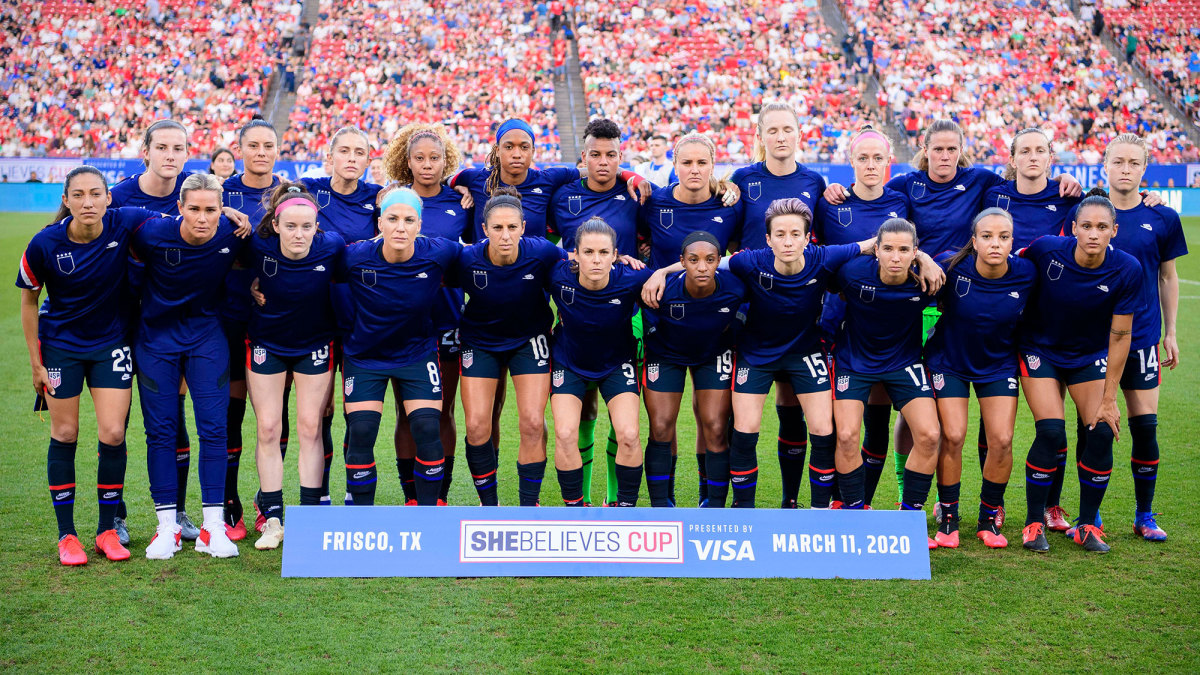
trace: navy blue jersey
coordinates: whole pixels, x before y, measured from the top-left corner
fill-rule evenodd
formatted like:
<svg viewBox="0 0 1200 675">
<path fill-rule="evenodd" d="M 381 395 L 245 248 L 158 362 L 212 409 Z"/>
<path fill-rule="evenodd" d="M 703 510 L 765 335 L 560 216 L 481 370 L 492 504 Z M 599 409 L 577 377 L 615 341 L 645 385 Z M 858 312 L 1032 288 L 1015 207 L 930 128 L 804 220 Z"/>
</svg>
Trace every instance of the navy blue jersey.
<svg viewBox="0 0 1200 675">
<path fill-rule="evenodd" d="M 833 205 L 822 198 L 817 202 L 812 227 L 812 234 L 816 242 L 825 245 L 833 245 L 855 243 L 876 236 L 879 226 L 890 218 L 909 218 L 908 201 L 902 193 L 884 187 L 881 197 L 869 201 L 861 199 L 850 190 L 850 195 L 841 205 Z"/>
<path fill-rule="evenodd" d="M 1020 253 L 1036 265 L 1038 288 L 1022 326 L 1021 349 L 1038 355 L 1057 367 L 1074 368 L 1085 366 L 1106 357 L 1113 315 L 1133 314 L 1141 309 L 1141 274 L 1138 263 L 1131 255 L 1110 246 L 1100 267 L 1093 269 L 1083 268 L 1075 262 L 1076 238 L 1051 236 L 1038 239 Z"/>
<path fill-rule="evenodd" d="M 982 208 L 998 207 L 1010 213 L 1014 221 L 1013 251 L 1017 251 L 1041 236 L 1056 236 L 1069 233 L 1073 208 L 1081 201 L 1081 197 L 1060 197 L 1058 181 L 1048 181 L 1046 189 L 1034 194 L 1021 194 L 1017 189 L 1015 180 L 1010 180 L 993 187 L 986 192 Z"/>
<path fill-rule="evenodd" d="M 222 215 L 215 233 L 206 243 L 196 246 L 187 243 L 181 236 L 182 216 L 149 220 L 135 231 L 132 241 L 133 252 L 145 265 L 146 275 L 142 290 L 141 319 L 138 339 L 146 348 L 176 351 L 194 346 L 204 341 L 209 332 L 219 330 L 218 308 L 222 303 L 224 282 L 246 242 L 236 236 L 236 226 Z"/>
<path fill-rule="evenodd" d="M 830 289 L 843 295 L 847 305 L 844 324 L 838 332 L 834 352 L 837 367 L 864 374 L 882 374 L 908 367 L 920 360 L 921 350 L 922 315 L 929 299 L 911 277 L 897 285 L 887 285 L 881 280 L 879 260 L 870 256 L 860 256 L 842 266 L 834 276 Z"/>
<path fill-rule="evenodd" d="M 766 249 L 765 213 L 772 201 L 784 198 L 799 198 L 814 212 L 818 201 L 826 186 L 825 178 L 797 162 L 795 172 L 784 176 L 776 176 L 767 169 L 764 161 L 737 169 L 730 180 L 741 190 L 741 201 L 744 205 L 743 231 L 740 241 L 742 247 L 748 249 Z"/>
<path fill-rule="evenodd" d="M 679 262 L 682 243 L 688 234 L 697 231 L 707 231 L 716 237 L 723 252 L 728 248 L 731 241 L 739 241 L 741 236 L 743 213 L 743 201 L 731 207 L 724 206 L 720 197 L 715 195 L 703 202 L 696 204 L 685 204 L 672 196 L 677 183 L 655 190 L 639 213 L 639 233 L 649 238 L 651 247 L 649 266 L 654 270 Z"/>
<path fill-rule="evenodd" d="M 242 181 L 243 174 L 235 174 L 223 183 L 223 205 L 234 208 L 247 216 L 253 226 L 258 226 L 266 212 L 267 206 L 264 202 L 264 196 L 280 184 L 280 180 L 273 176 L 271 185 L 266 188 L 249 188 Z M 225 282 L 225 296 L 220 312 L 222 320 L 244 323 L 249 322 L 251 301 L 249 289 L 254 277 L 249 270 L 238 269 L 231 271 Z"/>
<path fill-rule="evenodd" d="M 73 219 L 69 216 L 40 230 L 34 235 L 22 257 L 16 283 L 19 288 L 34 290 L 46 288 L 48 296 L 39 313 L 38 338 L 43 344 L 67 350 L 85 352 L 106 346 L 124 338 L 127 333 L 128 312 L 125 303 L 129 245 L 135 229 L 145 221 L 162 216 L 158 213 L 135 207 L 109 208 L 102 217 L 102 231 L 96 239 L 87 243 L 76 243 L 69 239 L 68 228 Z"/>
<path fill-rule="evenodd" d="M 547 215 L 552 195 L 562 185 L 581 178 L 578 169 L 567 167 L 551 167 L 544 169 L 530 168 L 523 183 L 515 187 L 520 194 L 525 215 L 527 236 L 545 237 L 546 233 Z M 476 241 L 483 239 L 483 208 L 489 197 L 486 190 L 486 182 L 492 171 L 484 168 L 463 169 L 450 183 L 454 186 L 464 186 L 468 188 L 475 202 L 474 228 L 471 240 Z"/>
<path fill-rule="evenodd" d="M 335 232 L 317 231 L 309 251 L 303 259 L 293 260 L 282 254 L 278 235 L 266 239 L 254 234 L 241 256 L 245 265 L 258 280 L 260 289 L 266 299 L 266 304 L 253 306 L 248 329 L 248 336 L 277 356 L 293 357 L 306 355 L 329 343 L 333 339 L 335 328 L 330 289 L 337 261 L 346 245 L 341 236 Z"/>
<path fill-rule="evenodd" d="M 768 249 L 741 252 L 729 258 L 729 268 L 746 285 L 749 304 L 746 326 L 738 333 L 738 357 L 755 366 L 764 366 L 789 354 L 809 354 L 819 349 L 820 337 L 817 330 L 817 321 L 826 289 L 833 275 L 845 264 L 861 255 L 861 248 L 856 244 L 825 247 L 809 244 L 802 253 L 805 263 L 804 268 L 799 274 L 783 275 L 776 270 L 774 252 Z"/>
<path fill-rule="evenodd" d="M 668 277 L 657 309 L 647 308 L 643 313 L 646 354 L 659 361 L 688 366 L 706 363 L 732 347 L 734 338 L 734 323 L 746 293 L 744 283 L 730 271 L 718 269 L 714 278 L 716 288 L 712 294 L 703 298 L 693 298 L 686 289 L 686 272 L 679 272 Z"/>
<path fill-rule="evenodd" d="M 136 174 L 131 176 L 111 187 L 110 193 L 112 197 L 110 209 L 125 207 L 138 207 L 170 216 L 179 215 L 178 204 L 180 197 L 181 186 L 186 179 L 191 176 L 192 172 L 182 172 L 176 179 L 174 188 L 170 194 L 161 197 L 148 195 L 140 187 L 139 180 L 142 174 Z"/>
<path fill-rule="evenodd" d="M 445 239 L 456 242 L 468 240 L 471 234 L 473 209 L 463 209 L 461 205 L 462 195 L 449 186 L 443 186 L 438 195 L 428 198 L 422 198 L 422 212 L 421 235 Z M 464 298 L 462 291 L 451 287 L 444 287 L 440 292 L 441 298 L 434 308 L 434 327 L 439 333 L 458 328 L 461 320 Z"/>
<path fill-rule="evenodd" d="M 518 243 L 518 257 L 514 263 L 502 266 L 493 265 L 487 254 L 488 240 L 465 247 L 459 257 L 452 282 L 466 291 L 469 297 L 462 319 L 460 336 L 463 346 L 499 351 L 515 349 L 535 336 L 549 334 L 553 317 L 545 291 L 551 271 L 567 256 L 564 250 L 543 238 L 523 237 Z"/>
<path fill-rule="evenodd" d="M 1187 247 L 1178 213 L 1167 206 L 1148 207 L 1139 203 L 1134 209 L 1117 211 L 1118 232 L 1110 242 L 1115 248 L 1130 254 L 1139 262 L 1141 275 L 1140 304 L 1133 328 L 1131 350 L 1141 349 L 1158 344 L 1162 331 L 1162 316 L 1159 293 L 1159 274 L 1161 264 L 1187 254 Z"/>
<path fill-rule="evenodd" d="M 455 263 L 462 246 L 456 242 L 432 237 L 418 237 L 414 242 L 414 255 L 406 262 L 390 263 L 383 258 L 381 240 L 367 240 L 346 246 L 338 271 L 338 279 L 349 283 L 354 306 L 354 325 L 344 342 L 345 358 L 355 366 L 370 369 L 390 369 L 405 366 L 423 359 L 437 348 L 437 336 L 432 319 L 432 308 L 439 298 L 443 280 Z"/>
<path fill-rule="evenodd" d="M 637 354 L 632 330 L 631 319 L 638 310 L 641 288 L 654 271 L 649 268 L 635 271 L 624 265 L 615 265 L 610 274 L 608 285 L 602 290 L 592 291 L 583 288 L 570 263 L 563 260 L 551 271 L 549 288 L 558 310 L 559 325 L 554 330 L 552 356 L 555 368 L 566 368 L 587 379 L 601 380 Z"/>
<path fill-rule="evenodd" d="M 575 231 L 589 218 L 600 217 L 613 228 L 617 235 L 617 248 L 619 253 L 637 258 L 637 235 L 639 202 L 628 195 L 627 185 L 619 181 L 607 191 L 597 192 L 586 187 L 586 179 L 568 182 L 555 192 L 551 201 L 547 224 L 548 231 L 560 237 L 563 249 L 575 251 Z"/>
<path fill-rule="evenodd" d="M 1017 376 L 1017 331 L 1026 305 L 1034 291 L 1036 272 L 1034 265 L 1028 260 L 1012 255 L 1008 259 L 1009 270 L 1000 279 L 986 279 L 976 269 L 977 257 L 971 254 L 946 273 L 946 281 L 938 297 L 942 313 L 925 347 L 926 361 L 933 372 L 949 374 L 971 382 L 988 382 Z M 935 260 L 944 268 L 952 254 L 945 252 Z"/>
<path fill-rule="evenodd" d="M 354 242 L 374 237 L 377 231 L 377 216 L 375 204 L 376 198 L 382 187 L 362 180 L 358 181 L 354 192 L 344 195 L 332 190 L 330 177 L 322 178 L 301 178 L 300 181 L 315 198 L 319 207 L 317 222 L 321 229 L 339 234 L 345 242 Z"/>
<path fill-rule="evenodd" d="M 971 223 L 981 209 L 984 196 L 988 190 L 1005 182 L 1000 175 L 986 169 L 960 167 L 950 182 L 938 183 L 932 180 L 925 171 L 915 171 L 892 178 L 885 186 L 906 196 L 909 202 L 911 219 L 917 230 L 920 248 L 932 256 L 948 250 L 958 250 L 970 239 Z"/>
</svg>

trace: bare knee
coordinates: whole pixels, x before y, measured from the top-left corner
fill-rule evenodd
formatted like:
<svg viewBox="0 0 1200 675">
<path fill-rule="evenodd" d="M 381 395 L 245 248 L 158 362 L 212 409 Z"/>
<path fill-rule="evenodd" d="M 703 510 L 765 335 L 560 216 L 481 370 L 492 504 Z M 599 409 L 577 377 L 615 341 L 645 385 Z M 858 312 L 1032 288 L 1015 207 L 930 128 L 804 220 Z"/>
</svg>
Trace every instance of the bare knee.
<svg viewBox="0 0 1200 675">
<path fill-rule="evenodd" d="M 282 435 L 282 422 L 279 420 L 259 420 L 257 427 L 258 433 L 258 437 L 263 440 L 272 441 L 278 441 Z"/>
<path fill-rule="evenodd" d="M 639 429 L 635 426 L 631 426 L 627 428 L 617 430 L 615 435 L 619 446 L 624 447 L 635 448 L 640 445 L 639 434 Z"/>
<path fill-rule="evenodd" d="M 656 419 L 652 417 L 650 421 L 650 434 L 652 439 L 661 442 L 669 442 L 674 439 L 676 431 L 675 425 L 668 420 L 662 419 Z"/>
<path fill-rule="evenodd" d="M 125 438 L 125 427 L 123 423 L 105 423 L 98 427 L 98 438 L 100 442 L 109 445 L 118 445 L 124 442 Z"/>
<path fill-rule="evenodd" d="M 297 422 L 297 433 L 300 437 L 307 438 L 314 438 L 319 436 L 321 432 L 321 420 L 319 416 L 300 416 Z"/>
<path fill-rule="evenodd" d="M 78 422 L 54 422 L 51 426 L 51 437 L 65 443 L 70 443 L 77 442 L 78 436 Z"/>
<path fill-rule="evenodd" d="M 518 426 L 519 434 L 522 439 L 534 440 L 538 440 L 545 431 L 545 422 L 543 417 L 531 415 L 520 416 Z"/>
</svg>

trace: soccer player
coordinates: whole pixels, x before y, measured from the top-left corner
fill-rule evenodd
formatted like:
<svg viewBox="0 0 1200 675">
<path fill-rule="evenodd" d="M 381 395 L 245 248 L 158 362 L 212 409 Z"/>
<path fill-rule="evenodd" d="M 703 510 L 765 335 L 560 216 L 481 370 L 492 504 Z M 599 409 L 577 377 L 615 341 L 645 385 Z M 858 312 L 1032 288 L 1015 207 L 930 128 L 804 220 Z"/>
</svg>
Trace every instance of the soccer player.
<svg viewBox="0 0 1200 675">
<path fill-rule="evenodd" d="M 338 232 L 319 230 L 317 200 L 298 183 L 283 183 L 273 192 L 268 210 L 244 254 L 246 265 L 257 278 L 263 303 L 253 305 L 248 331 L 246 362 L 249 391 L 257 425 L 255 457 L 260 481 L 260 506 L 265 523 L 255 549 L 277 549 L 283 538 L 282 454 L 279 447 L 286 418 L 286 389 L 290 378 L 296 387 L 299 452 L 300 505 L 318 505 L 322 496 L 323 455 L 321 421 L 332 388 L 334 363 L 333 344 L 335 324 L 329 290 L 336 262 L 346 245 Z"/>
<path fill-rule="evenodd" d="M 438 501 L 445 457 L 439 433 L 442 383 L 431 313 L 446 275 L 461 252 L 461 245 L 439 237 L 421 237 L 422 199 L 410 188 L 396 187 L 383 191 L 380 206 L 380 237 L 348 245 L 337 276 L 349 283 L 354 306 L 354 324 L 344 343 L 343 388 L 347 421 L 346 444 L 347 487 L 355 505 L 374 505 L 377 477 L 374 447 L 381 419 L 384 397 L 389 383 L 396 384 L 416 447 L 416 477 L 415 494 L 418 505 L 433 506 Z"/>
<path fill-rule="evenodd" d="M 125 421 L 130 405 L 133 370 L 128 327 L 129 314 L 123 306 L 130 236 L 142 222 L 162 215 L 139 208 L 109 209 L 110 192 L 102 174 L 96 168 L 81 165 L 65 176 L 62 203 L 53 223 L 36 233 L 23 254 L 16 284 L 21 291 L 21 321 L 31 365 L 34 390 L 45 400 L 52 421 L 47 460 L 49 488 L 58 527 L 58 553 L 62 565 L 84 565 L 88 560 L 76 533 L 73 515 L 76 489 L 75 458 L 78 437 L 80 396 L 85 380 L 93 398 L 98 430 L 97 496 L 99 516 L 94 549 L 112 561 L 127 560 L 130 554 L 120 542 L 113 522 L 123 493 L 126 464 Z M 44 287 L 50 296 L 43 311 L 39 311 L 39 298 Z"/>
<path fill-rule="evenodd" d="M 456 243 L 470 237 L 474 215 L 473 207 L 463 207 L 461 195 L 443 182 L 462 164 L 462 155 L 442 125 L 410 124 L 401 129 L 390 143 L 384 157 L 385 170 L 401 185 L 410 186 L 423 202 L 421 233 L 427 237 L 439 237 Z M 433 310 L 434 329 L 439 334 L 438 349 L 442 383 L 442 405 L 439 431 L 445 455 L 445 462 L 439 503 L 447 504 L 453 471 L 456 440 L 454 409 L 459 380 L 459 328 L 464 299 L 462 289 L 447 287 L 441 289 Z M 415 466 L 416 448 L 405 417 L 398 408 L 394 438 L 398 471 L 407 504 L 415 504 Z M 499 424 L 497 411 L 495 440 L 498 445 Z M 497 408 L 504 402 L 500 393 Z"/>
<path fill-rule="evenodd" d="M 497 505 L 497 456 L 492 439 L 496 426 L 497 390 L 503 386 L 506 370 L 511 376 L 517 399 L 520 443 L 517 460 L 519 503 L 523 506 L 537 506 L 546 463 L 545 410 L 550 391 L 550 352 L 548 339 L 553 318 L 545 293 L 551 271 L 566 257 L 564 250 L 544 239 L 524 236 L 524 217 L 520 198 L 514 188 L 502 187 L 483 205 L 486 239 L 462 250 L 452 282 L 470 295 L 462 316 L 461 388 L 466 426 L 466 455 L 473 482 L 482 506 Z"/>
<path fill-rule="evenodd" d="M 1063 387 L 1069 392 L 1086 423 L 1086 441 L 1077 463 L 1081 488 L 1079 521 L 1072 538 L 1086 550 L 1103 554 L 1109 549 L 1095 520 L 1112 470 L 1112 446 L 1120 428 L 1116 397 L 1131 343 L 1133 313 L 1140 308 L 1142 278 L 1135 258 L 1108 245 L 1118 230 L 1115 209 L 1106 197 L 1091 195 L 1082 200 L 1076 212 L 1071 237 L 1041 237 L 1020 253 L 1035 264 L 1040 286 L 1025 316 L 1020 341 L 1021 386 L 1035 421 L 1036 434 L 1026 461 L 1027 520 L 1022 535 L 1024 548 L 1041 553 L 1049 551 L 1044 519 L 1058 451 L 1066 446 Z"/>
<path fill-rule="evenodd" d="M 225 293 L 220 312 L 220 324 L 227 343 L 229 385 L 228 389 L 226 442 L 227 446 L 227 466 L 224 487 L 225 522 L 228 526 L 228 535 L 234 542 L 243 539 L 247 534 L 243 517 L 243 508 L 238 491 L 238 472 L 242 450 L 242 431 L 247 393 L 245 375 L 245 343 L 251 303 L 250 288 L 254 277 L 249 269 L 231 270 L 225 282 Z M 231 177 L 223 182 L 223 204 L 244 214 L 254 223 L 259 223 L 266 214 L 267 194 L 279 184 L 279 180 L 273 173 L 278 154 L 278 136 L 274 128 L 263 119 L 254 119 L 239 130 L 237 149 L 244 163 L 244 172 Z M 261 524 L 256 517 L 255 529 L 260 529 Z"/>
<path fill-rule="evenodd" d="M 200 470 L 203 522 L 195 549 L 221 558 L 239 554 L 222 523 L 225 469 L 226 410 L 229 398 L 228 367 L 229 352 L 217 315 L 226 276 L 234 264 L 250 227 L 241 230 L 221 214 L 222 188 L 219 179 L 211 174 L 190 175 L 181 185 L 179 209 L 181 216 L 148 220 L 133 234 L 132 247 L 135 256 L 145 264 L 146 272 L 139 329 L 133 352 L 138 366 L 138 384 L 147 438 L 147 458 L 152 496 L 158 518 L 157 532 L 145 551 L 148 559 L 169 559 L 180 549 L 180 529 L 176 517 L 176 488 L 174 430 L 179 423 L 177 397 L 181 374 L 186 376 L 193 403 L 200 449 Z"/>
<path fill-rule="evenodd" d="M 377 216 L 376 203 L 381 186 L 364 180 L 364 175 L 368 167 L 371 148 L 367 135 L 357 127 L 339 128 L 330 139 L 326 158 L 332 175 L 316 178 L 300 178 L 299 181 L 315 199 L 319 207 L 317 224 L 323 231 L 337 233 L 346 244 L 372 238 L 377 234 L 376 220 Z M 321 420 L 322 429 L 323 463 L 321 503 L 329 504 L 329 478 L 334 450 L 332 432 L 334 405 L 331 397 L 328 401 Z M 344 284 L 333 284 L 332 295 L 339 336 L 344 336 L 351 326 L 349 288 Z M 282 449 L 285 453 L 288 437 L 288 388 L 284 392 Z M 334 367 L 337 367 L 339 345 L 335 344 Z"/>
<path fill-rule="evenodd" d="M 1150 206 L 1139 197 L 1138 191 L 1149 157 L 1146 141 L 1133 134 L 1121 134 L 1108 143 L 1104 157 L 1118 229 L 1111 242 L 1114 247 L 1133 256 L 1140 263 L 1141 283 L 1139 294 L 1142 308 L 1134 324 L 1129 355 L 1121 381 L 1129 417 L 1128 422 L 1132 445 L 1131 468 L 1133 472 L 1136 504 L 1133 532 L 1149 541 L 1165 541 L 1167 535 L 1157 523 L 1152 507 L 1158 470 L 1157 416 L 1161 368 L 1174 369 L 1180 361 L 1176 331 L 1179 296 L 1179 282 L 1175 259 L 1188 253 L 1178 213 L 1164 205 Z"/>
<path fill-rule="evenodd" d="M 215 149 L 210 156 L 210 163 L 208 172 L 217 176 L 223 181 L 229 178 L 236 172 L 235 159 L 233 152 L 229 149 L 224 147 Z"/>
<path fill-rule="evenodd" d="M 1026 128 L 1015 134 L 1010 144 L 1010 159 L 1003 175 L 1005 181 L 990 188 L 983 198 L 983 208 L 1000 208 L 1010 213 L 1014 222 L 1013 249 L 1020 250 L 1039 237 L 1061 235 L 1070 225 L 1071 211 L 1081 198 L 1077 196 L 1062 196 L 1058 182 L 1048 179 L 1053 156 L 1048 136 L 1039 128 Z"/>
<path fill-rule="evenodd" d="M 618 441 L 617 467 L 617 506 L 635 506 L 641 481 L 642 455 L 639 438 L 636 349 L 630 321 L 637 308 L 639 292 L 652 271 L 614 264 L 618 259 L 615 231 L 598 218 L 589 220 L 577 229 L 575 260 L 561 263 L 551 273 L 549 288 L 559 312 L 559 325 L 555 328 L 552 351 L 552 386 L 551 407 L 555 425 L 555 465 L 564 502 L 569 506 L 585 506 L 582 478 L 582 461 L 579 453 L 578 432 L 584 394 L 590 383 L 596 383 L 604 400 Z"/>
<path fill-rule="evenodd" d="M 144 131 L 140 153 L 147 170 L 122 181 L 112 187 L 110 208 L 141 207 L 164 215 L 177 216 L 181 183 L 192 174 L 182 171 L 188 155 L 188 135 L 185 127 L 175 120 L 165 119 L 154 122 Z M 183 539 L 194 541 L 199 535 L 199 531 L 186 512 L 187 479 L 190 472 L 190 441 L 187 434 L 185 417 L 186 383 L 182 382 L 178 398 L 180 425 L 176 431 L 177 517 Z M 130 294 L 136 313 L 136 300 L 140 295 L 144 273 L 141 263 L 134 262 L 129 266 Z M 122 544 L 129 543 L 125 502 L 118 504 L 115 526 Z M 131 323 L 136 325 L 136 315 Z"/>
<path fill-rule="evenodd" d="M 702 466 L 706 482 L 716 479 L 715 498 L 704 491 L 702 505 L 723 508 L 729 484 L 728 423 L 732 412 L 730 387 L 732 382 L 734 325 L 745 296 L 744 284 L 730 271 L 718 269 L 722 256 L 716 236 L 699 230 L 685 237 L 680 254 L 681 271 L 659 277 L 663 284 L 660 297 L 654 299 L 646 313 L 646 358 L 643 370 L 644 399 L 649 419 L 649 438 L 644 455 L 648 491 L 652 506 L 675 506 L 669 485 L 672 472 L 672 450 L 687 373 L 691 372 L 697 422 L 707 454 L 699 457 L 709 466 Z"/>
<path fill-rule="evenodd" d="M 882 383 L 892 404 L 907 418 L 912 432 L 913 448 L 906 461 L 901 510 L 922 510 L 929 492 L 937 462 L 939 430 L 936 407 L 920 353 L 922 312 L 934 290 L 927 292 L 910 277 L 919 239 L 914 226 L 902 218 L 886 220 L 879 228 L 874 258 L 858 258 L 839 268 L 830 287 L 846 299 L 845 323 L 836 338 L 833 352 L 834 404 L 837 438 L 836 469 L 845 507 L 862 507 L 864 488 L 859 436 L 864 408 L 874 384 Z M 937 548 L 933 538 L 928 539 L 929 548 Z"/>
<path fill-rule="evenodd" d="M 781 102 L 764 103 L 759 113 L 753 154 L 754 164 L 735 170 L 731 180 L 740 189 L 744 202 L 743 232 L 740 243 L 746 249 L 764 249 L 767 245 L 765 215 L 768 208 L 776 199 L 799 198 L 813 212 L 825 187 L 825 178 L 796 161 L 800 126 L 798 117 L 791 105 Z M 785 508 L 795 508 L 803 476 L 808 439 L 808 432 L 800 402 L 785 378 L 776 383 L 776 410 L 779 422 L 778 455 L 783 487 L 783 503 Z"/>
<path fill-rule="evenodd" d="M 947 281 L 938 299 L 941 316 L 924 349 L 937 404 L 942 433 L 937 472 L 940 512 L 935 540 L 940 547 L 955 548 L 959 545 L 959 499 L 962 464 L 962 451 L 967 429 L 970 389 L 973 384 L 988 435 L 987 447 L 991 448 L 983 468 L 977 535 L 990 549 L 1008 546 L 997 522 L 1012 466 L 1012 440 L 1017 408 L 1018 386 L 1016 360 L 1017 330 L 1024 308 L 1034 290 L 1036 273 L 1030 261 L 1011 255 L 1014 225 L 1010 213 L 993 206 L 975 217 L 972 239 L 957 253 L 940 255 L 937 261 L 946 269 Z"/>
</svg>

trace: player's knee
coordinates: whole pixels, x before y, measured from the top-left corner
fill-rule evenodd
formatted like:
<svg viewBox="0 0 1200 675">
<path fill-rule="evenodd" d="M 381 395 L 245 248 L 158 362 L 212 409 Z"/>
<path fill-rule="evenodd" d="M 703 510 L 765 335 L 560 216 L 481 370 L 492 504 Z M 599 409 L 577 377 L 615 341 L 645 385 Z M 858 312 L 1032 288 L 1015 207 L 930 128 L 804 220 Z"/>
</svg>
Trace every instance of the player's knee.
<svg viewBox="0 0 1200 675">
<path fill-rule="evenodd" d="M 726 439 L 728 435 L 728 423 L 726 419 L 720 419 L 718 420 L 706 420 L 701 425 L 701 431 L 704 439 L 708 447 L 725 447 Z"/>
<path fill-rule="evenodd" d="M 274 419 L 258 418 L 257 427 L 258 438 L 270 442 L 278 442 L 282 435 L 282 421 L 278 419 Z"/>
<path fill-rule="evenodd" d="M 650 434 L 652 440 L 663 442 L 669 442 L 674 439 L 676 431 L 675 426 L 671 420 L 659 418 L 651 417 L 649 422 Z"/>
<path fill-rule="evenodd" d="M 51 425 L 51 437 L 65 443 L 72 443 L 77 442 L 78 434 L 78 425 L 77 421 L 54 421 Z"/>
<path fill-rule="evenodd" d="M 465 432 L 469 443 L 476 445 L 483 444 L 481 443 L 491 436 L 492 426 L 490 416 L 473 415 L 467 418 L 465 424 Z"/>
<path fill-rule="evenodd" d="M 623 448 L 637 447 L 640 445 L 639 434 L 639 430 L 636 425 L 631 425 L 627 427 L 616 429 L 615 434 L 618 445 Z"/>
<path fill-rule="evenodd" d="M 851 450 L 857 450 L 860 432 L 859 427 L 843 427 L 837 429 L 837 445 L 838 449 L 847 448 Z M 815 435 L 823 435 L 821 434 L 814 434 Z"/>
<path fill-rule="evenodd" d="M 98 427 L 98 440 L 107 445 L 118 445 L 124 442 L 125 438 L 125 427 L 122 421 L 116 422 L 107 422 L 101 423 Z"/>
<path fill-rule="evenodd" d="M 322 420 L 319 414 L 313 415 L 303 415 L 299 416 L 296 423 L 297 427 L 297 434 L 299 437 L 312 439 L 320 437 L 322 429 Z"/>
<path fill-rule="evenodd" d="M 539 414 L 524 414 L 519 416 L 518 427 L 519 434 L 522 439 L 535 440 L 540 439 L 545 430 L 545 422 L 543 417 Z M 480 437 L 485 438 L 490 435 L 490 428 L 487 428 Z"/>
<path fill-rule="evenodd" d="M 940 433 L 937 425 L 923 425 L 919 428 L 910 428 L 913 440 L 914 452 L 919 451 L 923 453 L 931 453 L 936 452 L 940 439 Z"/>
<path fill-rule="evenodd" d="M 956 452 L 961 452 L 966 439 L 966 430 L 965 426 L 957 425 L 943 425 L 941 433 L 943 443 L 946 448 Z"/>
</svg>

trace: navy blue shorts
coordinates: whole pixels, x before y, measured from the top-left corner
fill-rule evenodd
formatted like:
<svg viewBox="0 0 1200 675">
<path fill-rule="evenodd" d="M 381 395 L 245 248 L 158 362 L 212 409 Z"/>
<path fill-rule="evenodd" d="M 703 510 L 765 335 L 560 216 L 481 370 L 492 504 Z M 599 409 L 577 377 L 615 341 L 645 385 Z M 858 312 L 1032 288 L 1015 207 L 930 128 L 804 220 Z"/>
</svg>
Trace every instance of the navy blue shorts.
<svg viewBox="0 0 1200 675">
<path fill-rule="evenodd" d="M 1081 367 L 1065 368 L 1055 366 L 1037 354 L 1028 353 L 1021 355 L 1019 360 L 1020 372 L 1022 377 L 1055 379 L 1069 386 L 1072 385 L 1105 379 L 1107 367 L 1106 360 L 1099 360 Z"/>
<path fill-rule="evenodd" d="M 246 348 L 247 332 L 248 324 L 243 322 L 228 321 L 223 319 L 219 322 L 228 347 L 229 382 L 245 381 L 246 367 L 246 359 L 242 358 Z"/>
<path fill-rule="evenodd" d="M 432 352 L 423 359 L 409 365 L 383 370 L 369 370 L 355 365 L 349 360 L 343 361 L 343 381 L 344 403 L 353 403 L 373 401 L 383 402 L 389 382 L 395 382 L 402 400 L 442 400 L 441 372 L 437 352 Z"/>
<path fill-rule="evenodd" d="M 824 353 L 817 351 L 810 354 L 788 354 L 767 365 L 761 366 L 754 366 L 744 363 L 742 359 L 738 359 L 737 374 L 734 385 L 734 392 L 740 393 L 764 395 L 768 393 L 773 383 L 777 381 L 789 383 L 796 395 L 825 392 L 829 391 L 831 386 L 827 361 Z"/>
<path fill-rule="evenodd" d="M 332 342 L 308 354 L 300 356 L 281 356 L 262 345 L 247 339 L 246 344 L 246 360 L 245 367 L 254 374 L 270 375 L 288 372 L 307 375 L 318 375 L 333 372 L 335 363 L 333 346 Z"/>
<path fill-rule="evenodd" d="M 42 362 L 47 371 L 50 385 L 55 391 L 52 397 L 56 399 L 69 399 L 80 395 L 85 381 L 89 388 L 116 389 L 132 389 L 133 363 L 130 346 L 122 340 L 111 345 L 85 353 L 74 352 L 46 345 L 40 345 Z"/>
<path fill-rule="evenodd" d="M 895 409 L 899 411 L 911 401 L 920 398 L 932 398 L 934 394 L 927 377 L 924 365 L 918 362 L 904 368 L 880 374 L 863 374 L 843 369 L 835 369 L 834 400 L 857 400 L 867 404 L 873 385 L 878 384 L 883 385 Z"/>
<path fill-rule="evenodd" d="M 935 397 L 940 399 L 957 398 L 969 398 L 971 386 L 974 386 L 976 397 L 980 399 L 999 396 L 1017 397 L 1019 393 L 1018 379 L 1014 377 L 988 381 L 982 381 L 972 382 L 946 373 L 931 373 L 931 380 L 934 390 Z"/>
<path fill-rule="evenodd" d="M 727 350 L 716 357 L 702 364 L 689 366 L 661 361 L 649 355 L 644 365 L 642 384 L 647 390 L 664 393 L 682 393 L 685 388 L 686 375 L 690 369 L 692 376 L 693 390 L 729 390 L 732 382 L 733 362 L 732 350 Z"/>
<path fill-rule="evenodd" d="M 1159 352 L 1158 345 L 1130 351 L 1125 366 L 1120 383 L 1121 390 L 1151 390 L 1156 388 L 1160 385 L 1161 377 L 1159 363 Z"/>
<path fill-rule="evenodd" d="M 443 362 L 447 362 L 457 359 L 461 346 L 458 329 L 450 329 L 441 333 L 438 343 L 438 351 Z"/>
<path fill-rule="evenodd" d="M 598 380 L 587 379 L 566 368 L 554 368 L 551 373 L 552 395 L 567 394 L 572 395 L 582 400 L 589 389 L 596 387 L 606 403 L 614 397 L 623 393 L 639 393 L 637 373 L 633 359 L 623 363 L 603 378 Z"/>
<path fill-rule="evenodd" d="M 519 347 L 508 350 L 490 350 L 466 346 L 461 353 L 461 376 L 468 377 L 499 379 L 506 368 L 512 376 L 536 374 L 545 375 L 550 373 L 550 353 L 547 335 L 535 336 Z"/>
</svg>

